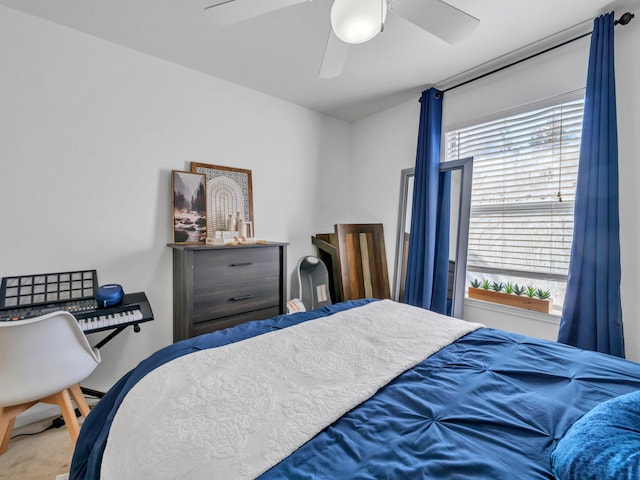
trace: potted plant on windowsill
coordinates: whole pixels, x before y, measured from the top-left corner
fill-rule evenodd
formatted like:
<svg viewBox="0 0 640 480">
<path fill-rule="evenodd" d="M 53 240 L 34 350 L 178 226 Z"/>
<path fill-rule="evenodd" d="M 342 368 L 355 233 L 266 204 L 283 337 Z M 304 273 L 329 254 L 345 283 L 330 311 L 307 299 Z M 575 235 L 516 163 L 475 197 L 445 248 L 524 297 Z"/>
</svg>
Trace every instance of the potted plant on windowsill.
<svg viewBox="0 0 640 480">
<path fill-rule="evenodd" d="M 553 306 L 549 291 L 538 288 L 531 285 L 527 286 L 519 286 L 518 284 L 493 282 L 486 280 L 481 281 L 474 279 L 468 289 L 469 298 L 492 302 L 544 313 L 551 313 Z"/>
</svg>

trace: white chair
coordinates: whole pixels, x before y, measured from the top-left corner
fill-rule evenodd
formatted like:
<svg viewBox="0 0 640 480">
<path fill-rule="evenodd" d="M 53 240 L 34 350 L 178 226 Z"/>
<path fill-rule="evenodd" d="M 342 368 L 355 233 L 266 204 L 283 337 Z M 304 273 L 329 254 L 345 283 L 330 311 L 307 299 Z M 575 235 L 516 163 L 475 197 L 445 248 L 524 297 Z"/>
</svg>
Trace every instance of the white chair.
<svg viewBox="0 0 640 480">
<path fill-rule="evenodd" d="M 68 312 L 60 311 L 24 320 L 0 322 L 0 456 L 7 451 L 16 416 L 39 402 L 55 404 L 59 406 L 73 443 L 77 440 L 80 428 L 71 400 L 71 396 L 82 415 L 86 417 L 89 412 L 89 408 L 78 384 L 91 374 L 100 362 L 100 354 L 98 350 L 91 347 L 75 318 Z"/>
</svg>

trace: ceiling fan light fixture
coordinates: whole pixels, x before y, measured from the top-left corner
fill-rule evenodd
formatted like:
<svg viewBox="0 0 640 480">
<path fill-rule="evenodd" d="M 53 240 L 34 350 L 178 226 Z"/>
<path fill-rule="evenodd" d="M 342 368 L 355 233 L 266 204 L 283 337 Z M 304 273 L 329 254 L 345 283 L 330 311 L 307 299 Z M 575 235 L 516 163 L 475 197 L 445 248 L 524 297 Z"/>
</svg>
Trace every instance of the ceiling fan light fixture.
<svg viewBox="0 0 640 480">
<path fill-rule="evenodd" d="M 331 22 L 332 28 L 337 37 L 344 42 L 352 44 L 356 44 L 363 43 L 373 38 L 380 32 L 386 18 L 387 8 L 387 0 L 335 0 L 331 9 Z"/>
</svg>

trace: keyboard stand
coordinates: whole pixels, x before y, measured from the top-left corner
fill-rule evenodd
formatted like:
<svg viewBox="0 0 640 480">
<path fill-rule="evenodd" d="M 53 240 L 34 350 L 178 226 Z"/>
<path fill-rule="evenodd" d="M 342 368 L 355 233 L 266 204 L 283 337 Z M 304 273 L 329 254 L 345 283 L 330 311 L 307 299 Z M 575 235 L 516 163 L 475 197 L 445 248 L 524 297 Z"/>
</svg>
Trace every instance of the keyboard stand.
<svg viewBox="0 0 640 480">
<path fill-rule="evenodd" d="M 120 326 L 115 328 L 112 332 L 93 347 L 94 348 L 100 349 L 106 344 L 123 331 L 131 325 L 136 333 L 141 331 L 140 325 L 136 323 L 134 324 L 129 324 Z M 81 390 L 83 394 L 97 398 L 101 399 L 105 394 L 105 392 L 100 391 L 81 386 Z"/>
<path fill-rule="evenodd" d="M 135 324 L 129 324 L 120 326 L 115 328 L 115 330 L 111 332 L 108 336 L 103 339 L 97 344 L 93 347 L 101 350 L 101 348 L 129 326 L 133 326 L 134 332 L 138 333 L 141 329 L 137 323 Z M 88 332 L 89 335 L 93 332 Z"/>
</svg>

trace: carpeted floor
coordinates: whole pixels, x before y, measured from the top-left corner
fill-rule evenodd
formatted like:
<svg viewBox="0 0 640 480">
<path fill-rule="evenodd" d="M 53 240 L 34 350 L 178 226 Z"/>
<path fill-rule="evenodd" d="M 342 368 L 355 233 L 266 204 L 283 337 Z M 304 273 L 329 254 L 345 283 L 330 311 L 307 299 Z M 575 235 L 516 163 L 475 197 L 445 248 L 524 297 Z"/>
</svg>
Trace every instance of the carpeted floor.
<svg viewBox="0 0 640 480">
<path fill-rule="evenodd" d="M 57 475 L 68 473 L 73 451 L 73 447 L 66 426 L 51 429 L 35 435 L 25 436 L 15 436 L 19 434 L 40 432 L 52 424 L 53 417 L 15 429 L 11 434 L 12 438 L 6 453 L 0 456 L 0 480 L 55 480 Z"/>
</svg>

